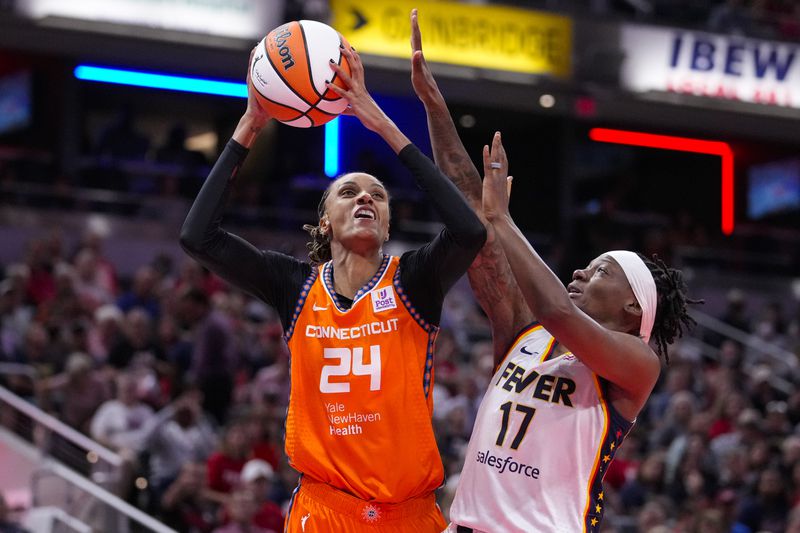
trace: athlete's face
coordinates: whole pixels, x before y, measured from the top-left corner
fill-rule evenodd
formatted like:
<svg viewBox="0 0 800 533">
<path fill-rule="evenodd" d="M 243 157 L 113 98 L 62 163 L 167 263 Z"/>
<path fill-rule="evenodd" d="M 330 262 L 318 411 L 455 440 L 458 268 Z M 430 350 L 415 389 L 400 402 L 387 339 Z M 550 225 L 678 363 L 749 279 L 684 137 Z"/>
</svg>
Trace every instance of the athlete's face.
<svg viewBox="0 0 800 533">
<path fill-rule="evenodd" d="M 341 177 L 333 183 L 325 203 L 325 213 L 320 222 L 322 229 L 331 235 L 331 240 L 340 242 L 346 249 L 365 244 L 379 247 L 388 239 L 389 219 L 389 195 L 382 183 L 373 176 L 363 173 L 351 173 Z"/>
<path fill-rule="evenodd" d="M 572 277 L 573 281 L 567 286 L 569 297 L 577 307 L 600 323 L 621 331 L 638 330 L 641 319 L 638 304 L 624 272 L 617 262 L 611 257 L 605 254 L 596 258 L 584 269 L 575 270 Z"/>
</svg>

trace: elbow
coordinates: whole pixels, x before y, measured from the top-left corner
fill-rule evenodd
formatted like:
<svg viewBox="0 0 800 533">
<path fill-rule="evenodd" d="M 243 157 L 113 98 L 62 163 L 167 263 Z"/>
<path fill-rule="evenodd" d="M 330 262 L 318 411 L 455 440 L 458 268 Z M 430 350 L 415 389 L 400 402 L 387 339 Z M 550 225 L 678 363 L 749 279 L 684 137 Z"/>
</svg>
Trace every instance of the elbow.
<svg viewBox="0 0 800 533">
<path fill-rule="evenodd" d="M 487 238 L 487 229 L 483 222 L 476 216 L 475 219 L 475 223 L 471 225 L 470 230 L 466 236 L 466 240 L 477 252 L 485 245 Z"/>
<path fill-rule="evenodd" d="M 577 309 L 568 297 L 555 299 L 554 301 L 539 302 L 534 312 L 537 318 L 548 330 L 551 325 L 563 324 L 570 319 L 575 313 Z"/>
<path fill-rule="evenodd" d="M 200 246 L 198 237 L 187 226 L 187 224 L 184 224 L 180 231 L 179 242 L 183 250 L 190 255 L 194 255 L 199 250 Z"/>
</svg>

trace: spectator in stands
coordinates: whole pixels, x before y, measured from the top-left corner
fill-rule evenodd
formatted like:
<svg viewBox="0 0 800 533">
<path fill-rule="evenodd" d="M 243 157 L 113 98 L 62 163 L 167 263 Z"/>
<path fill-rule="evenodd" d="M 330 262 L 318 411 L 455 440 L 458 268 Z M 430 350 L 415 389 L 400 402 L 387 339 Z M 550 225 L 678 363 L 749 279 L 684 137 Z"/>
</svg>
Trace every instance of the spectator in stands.
<svg viewBox="0 0 800 533">
<path fill-rule="evenodd" d="M 94 317 L 93 325 L 88 333 L 88 341 L 90 354 L 98 363 L 107 363 L 109 355 L 118 343 L 123 342 L 124 335 L 123 330 L 124 320 L 124 316 L 120 309 L 114 305 L 109 304 L 99 307 L 94 313 Z"/>
<path fill-rule="evenodd" d="M 34 305 L 38 305 L 52 298 L 55 293 L 55 280 L 53 274 L 55 264 L 51 253 L 44 239 L 37 239 L 29 242 L 26 259 L 27 272 L 25 278 L 27 283 L 26 288 L 26 298 L 30 300 Z"/>
<path fill-rule="evenodd" d="M 94 252 L 95 264 L 97 271 L 96 281 L 98 285 L 104 289 L 113 296 L 117 294 L 118 286 L 117 271 L 115 266 L 111 260 L 105 256 L 103 249 L 109 230 L 101 224 L 90 224 L 83 235 L 80 243 L 79 250 L 88 249 Z"/>
<path fill-rule="evenodd" d="M 125 369 L 135 362 L 141 365 L 152 367 L 156 359 L 164 359 L 160 348 L 155 341 L 154 331 L 150 315 L 142 308 L 134 308 L 124 316 L 122 324 L 122 334 L 111 347 L 108 356 L 108 363 L 113 367 L 119 369 Z"/>
<path fill-rule="evenodd" d="M 146 448 L 149 458 L 149 479 L 151 493 L 157 502 L 179 474 L 183 464 L 205 462 L 214 449 L 217 439 L 213 426 L 202 410 L 201 405 L 202 400 L 200 392 L 196 390 L 188 390 L 164 410 L 165 414 L 161 423 L 154 427 L 146 442 Z"/>
<path fill-rule="evenodd" d="M 116 389 L 114 398 L 103 403 L 92 418 L 90 425 L 90 433 L 92 438 L 129 458 L 136 458 L 137 454 L 144 449 L 146 435 L 145 431 L 153 421 L 154 413 L 151 408 L 139 400 L 137 388 L 137 382 L 134 376 L 126 373 L 120 373 L 116 380 Z"/>
<path fill-rule="evenodd" d="M 8 388 L 17 395 L 30 398 L 34 396 L 36 380 L 46 378 L 53 375 L 59 371 L 62 364 L 54 352 L 51 335 L 45 327 L 37 322 L 31 322 L 26 330 L 22 345 L 11 358 L 11 362 L 18 363 L 29 366 L 35 374 L 31 376 L 27 375 L 8 376 Z"/>
<path fill-rule="evenodd" d="M 665 454 L 659 450 L 648 455 L 638 469 L 635 477 L 627 480 L 620 490 L 621 501 L 625 509 L 629 511 L 640 508 L 650 499 L 665 492 Z"/>
<path fill-rule="evenodd" d="M 65 262 L 59 262 L 54 269 L 55 291 L 53 297 L 47 301 L 40 304 L 38 308 L 37 319 L 51 330 L 56 330 L 71 320 L 82 317 L 87 311 L 93 311 L 94 306 L 86 305 L 90 302 L 82 301 L 77 289 L 75 269 Z"/>
<path fill-rule="evenodd" d="M 638 531 L 645 532 L 651 532 L 656 531 L 656 527 L 667 525 L 668 507 L 661 499 L 654 499 L 647 502 L 641 509 L 638 514 L 637 519 Z"/>
<path fill-rule="evenodd" d="M 89 311 L 93 311 L 102 305 L 111 303 L 113 300 L 113 294 L 109 286 L 105 281 L 101 271 L 98 266 L 98 260 L 97 255 L 92 249 L 84 248 L 78 252 L 75 258 L 75 289 L 84 307 Z"/>
<path fill-rule="evenodd" d="M 117 300 L 116 304 L 122 311 L 126 313 L 136 307 L 144 309 L 150 316 L 154 320 L 158 320 L 160 313 L 160 306 L 157 283 L 158 279 L 156 272 L 150 265 L 143 265 L 137 269 L 134 275 L 131 288 L 120 296 Z"/>
<path fill-rule="evenodd" d="M 191 366 L 192 350 L 192 343 L 182 336 L 177 321 L 173 315 L 164 313 L 159 320 L 157 328 L 157 342 L 163 352 L 165 361 L 169 366 L 171 374 L 169 378 L 171 387 L 180 387 L 184 380 L 184 376 Z"/>
<path fill-rule="evenodd" d="M 240 489 L 233 492 L 228 499 L 225 505 L 225 509 L 231 520 L 227 525 L 215 529 L 213 533 L 278 533 L 278 531 L 265 529 L 256 525 L 255 519 L 259 509 L 259 499 L 253 491 L 246 489 Z"/>
<path fill-rule="evenodd" d="M 160 516 L 166 525 L 182 532 L 187 531 L 205 533 L 210 533 L 215 526 L 212 517 L 217 504 L 207 497 L 206 470 L 205 465 L 201 463 L 188 463 L 183 465 L 179 476 L 168 488 L 158 503 L 160 508 Z"/>
<path fill-rule="evenodd" d="M 31 307 L 24 305 L 24 281 L 13 278 L 9 267 L 7 278 L 0 281 L 0 360 L 8 360 L 18 351 L 22 344 L 25 332 L 33 317 L 33 311 Z"/>
<path fill-rule="evenodd" d="M 251 459 L 243 467 L 240 478 L 242 489 L 249 491 L 253 494 L 258 504 L 258 508 L 252 522 L 259 527 L 277 532 L 284 531 L 284 518 L 280 508 L 275 502 L 270 499 L 272 492 L 272 484 L 274 477 L 274 470 L 270 464 L 260 459 Z"/>
<path fill-rule="evenodd" d="M 274 427 L 275 423 L 275 411 L 263 402 L 255 405 L 247 417 L 247 430 L 252 449 L 252 458 L 264 461 L 270 465 L 273 470 L 278 468 L 279 461 L 283 459 L 282 454 L 283 449 L 281 441 L 282 427 L 277 433 Z"/>
<path fill-rule="evenodd" d="M 189 288 L 181 293 L 179 300 L 179 316 L 192 330 L 193 346 L 191 366 L 189 376 L 199 387 L 204 396 L 203 408 L 213 416 L 218 423 L 223 423 L 232 399 L 234 371 L 236 367 L 235 344 L 229 323 L 223 315 L 213 310 L 207 294 L 198 288 Z"/>
<path fill-rule="evenodd" d="M 668 410 L 665 417 L 658 421 L 650 435 L 649 441 L 652 449 L 661 449 L 667 446 L 679 436 L 683 434 L 689 429 L 689 425 L 694 412 L 694 398 L 690 391 L 679 391 L 671 398 Z"/>
<path fill-rule="evenodd" d="M 86 353 L 75 352 L 71 354 L 67 360 L 64 373 L 54 376 L 46 381 L 42 387 L 42 393 L 47 398 L 42 401 L 43 407 L 53 403 L 61 407 L 56 409 L 61 420 L 70 426 L 88 435 L 90 431 L 90 424 L 93 417 L 98 408 L 111 397 L 107 379 L 103 378 L 98 372 L 93 369 L 93 361 Z"/>
<path fill-rule="evenodd" d="M 12 521 L 10 517 L 10 510 L 5 499 L 3 494 L 0 491 L 0 533 L 29 533 L 15 521 Z"/>
<path fill-rule="evenodd" d="M 208 459 L 207 464 L 208 486 L 210 490 L 223 494 L 229 494 L 239 482 L 240 473 L 252 452 L 252 444 L 249 437 L 246 418 L 241 417 L 230 422 L 224 429 L 219 450 L 213 453 Z"/>
<path fill-rule="evenodd" d="M 785 478 L 782 471 L 774 467 L 769 467 L 760 473 L 756 493 L 750 497 L 746 498 L 742 505 L 739 516 L 739 521 L 745 525 L 750 527 L 752 531 L 763 531 L 778 532 L 785 531 L 789 512 L 788 497 Z"/>
<path fill-rule="evenodd" d="M 752 445 L 763 438 L 761 431 L 761 427 L 763 420 L 759 412 L 751 408 L 746 408 L 738 415 L 735 430 L 716 437 L 711 441 L 711 448 L 716 457 L 723 458 L 731 451 L 736 448 L 741 446 L 748 447 Z"/>
</svg>

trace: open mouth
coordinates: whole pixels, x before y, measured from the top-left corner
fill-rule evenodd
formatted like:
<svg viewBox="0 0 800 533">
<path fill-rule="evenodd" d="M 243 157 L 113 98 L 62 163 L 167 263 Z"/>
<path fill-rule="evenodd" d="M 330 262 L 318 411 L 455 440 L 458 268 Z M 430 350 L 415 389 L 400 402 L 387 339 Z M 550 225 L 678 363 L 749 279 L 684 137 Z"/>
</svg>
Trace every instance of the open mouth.
<svg viewBox="0 0 800 533">
<path fill-rule="evenodd" d="M 360 208 L 354 213 L 354 218 L 361 219 L 376 220 L 376 215 L 372 210 L 365 208 Z"/>
</svg>

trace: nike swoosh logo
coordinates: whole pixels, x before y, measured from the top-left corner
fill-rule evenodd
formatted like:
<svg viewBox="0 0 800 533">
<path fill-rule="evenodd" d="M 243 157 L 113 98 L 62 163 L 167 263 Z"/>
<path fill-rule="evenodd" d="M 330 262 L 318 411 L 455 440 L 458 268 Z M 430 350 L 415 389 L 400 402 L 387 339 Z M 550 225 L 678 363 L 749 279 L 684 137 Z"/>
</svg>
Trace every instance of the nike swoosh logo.
<svg viewBox="0 0 800 533">
<path fill-rule="evenodd" d="M 525 345 L 519 350 L 523 353 L 529 355 L 539 355 L 539 352 L 531 352 L 527 350 L 527 345 Z"/>
<path fill-rule="evenodd" d="M 324 311 L 328 309 L 328 306 L 322 307 L 316 305 L 318 304 L 313 304 L 313 311 Z"/>
</svg>

